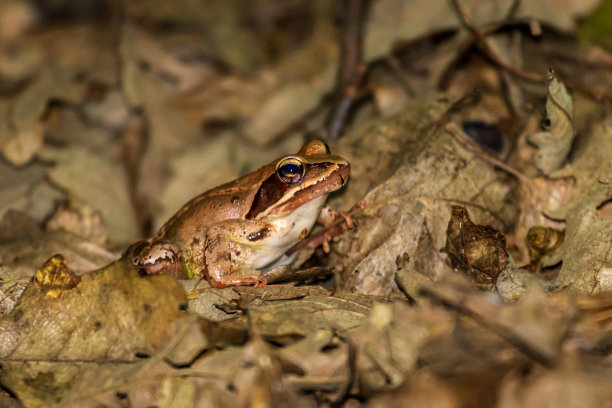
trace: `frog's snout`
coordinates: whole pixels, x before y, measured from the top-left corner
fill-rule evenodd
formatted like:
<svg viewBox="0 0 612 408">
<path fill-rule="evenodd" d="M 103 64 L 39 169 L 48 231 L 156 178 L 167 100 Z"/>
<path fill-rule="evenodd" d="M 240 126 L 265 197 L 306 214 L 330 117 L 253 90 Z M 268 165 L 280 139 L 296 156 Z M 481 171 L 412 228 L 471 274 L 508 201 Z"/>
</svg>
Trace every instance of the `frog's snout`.
<svg viewBox="0 0 612 408">
<path fill-rule="evenodd" d="M 349 178 L 350 170 L 350 164 L 347 162 L 344 163 L 339 165 L 338 174 L 340 178 L 341 182 L 341 186 L 345 185 Z"/>
</svg>

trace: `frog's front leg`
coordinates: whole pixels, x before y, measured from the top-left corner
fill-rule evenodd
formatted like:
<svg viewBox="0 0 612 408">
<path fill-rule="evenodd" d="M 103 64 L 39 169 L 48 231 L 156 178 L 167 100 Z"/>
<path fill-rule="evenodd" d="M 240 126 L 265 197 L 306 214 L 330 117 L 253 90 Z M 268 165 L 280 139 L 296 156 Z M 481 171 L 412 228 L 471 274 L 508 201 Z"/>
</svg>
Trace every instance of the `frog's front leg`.
<svg viewBox="0 0 612 408">
<path fill-rule="evenodd" d="M 316 222 L 326 227 L 325 228 L 320 244 L 322 246 L 325 253 L 330 253 L 330 243 L 333 238 L 341 234 L 344 230 L 340 228 L 336 221 L 339 219 L 343 220 L 348 228 L 351 229 L 354 227 L 354 222 L 348 213 L 341 211 L 337 211 L 328 206 L 324 206 L 320 212 Z M 334 228 L 335 226 L 339 227 Z"/>
<path fill-rule="evenodd" d="M 174 276 L 177 278 L 185 278 L 186 274 L 181 250 L 178 246 L 170 242 L 161 240 L 150 243 L 147 241 L 140 241 L 131 245 L 124 255 L 126 258 L 131 259 L 132 263 L 144 274 L 166 274 Z"/>
<path fill-rule="evenodd" d="M 202 255 L 205 265 L 200 276 L 206 278 L 210 285 L 216 288 L 231 286 L 254 285 L 254 287 L 264 287 L 268 280 L 260 275 L 257 268 L 269 263 L 267 259 L 274 256 L 266 243 L 266 239 L 275 232 L 273 226 L 263 221 L 227 220 L 209 227 L 206 233 L 206 241 Z M 283 255 L 280 251 L 278 256 Z"/>
</svg>

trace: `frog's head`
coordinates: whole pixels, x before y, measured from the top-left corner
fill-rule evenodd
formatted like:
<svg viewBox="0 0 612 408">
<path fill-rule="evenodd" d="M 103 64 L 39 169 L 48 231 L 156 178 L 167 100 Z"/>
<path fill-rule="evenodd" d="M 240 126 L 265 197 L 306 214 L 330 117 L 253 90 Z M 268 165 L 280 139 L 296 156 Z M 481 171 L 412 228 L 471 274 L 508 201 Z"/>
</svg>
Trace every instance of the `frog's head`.
<svg viewBox="0 0 612 408">
<path fill-rule="evenodd" d="M 247 219 L 261 219 L 269 216 L 282 215 L 294 211 L 298 208 L 316 199 L 322 205 L 327 195 L 340 188 L 347 182 L 350 171 L 350 165 L 345 159 L 339 156 L 330 154 L 328 147 L 322 141 L 315 140 L 305 143 L 297 154 L 285 156 L 275 161 L 273 165 L 274 172 L 261 183 L 247 215 Z"/>
</svg>

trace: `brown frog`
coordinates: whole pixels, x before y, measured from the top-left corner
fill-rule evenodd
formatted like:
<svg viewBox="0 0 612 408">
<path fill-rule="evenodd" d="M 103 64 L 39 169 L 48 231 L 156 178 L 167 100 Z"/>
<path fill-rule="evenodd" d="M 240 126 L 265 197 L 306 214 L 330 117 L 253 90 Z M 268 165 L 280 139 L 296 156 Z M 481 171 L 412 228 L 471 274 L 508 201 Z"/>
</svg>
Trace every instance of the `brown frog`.
<svg viewBox="0 0 612 408">
<path fill-rule="evenodd" d="M 169 273 L 179 277 L 200 277 L 205 279 L 214 287 L 219 288 L 252 284 L 256 287 L 266 286 L 266 278 L 261 276 L 258 270 L 271 265 L 281 265 L 292 261 L 283 256 L 287 250 L 306 236 L 317 220 L 328 194 L 342 187 L 348 179 L 351 165 L 340 156 L 331 154 L 323 142 L 315 140 L 305 143 L 297 154 L 282 157 L 252 173 L 199 195 L 184 205 L 150 240 L 136 243 L 127 252 L 135 265 L 145 273 Z"/>
</svg>

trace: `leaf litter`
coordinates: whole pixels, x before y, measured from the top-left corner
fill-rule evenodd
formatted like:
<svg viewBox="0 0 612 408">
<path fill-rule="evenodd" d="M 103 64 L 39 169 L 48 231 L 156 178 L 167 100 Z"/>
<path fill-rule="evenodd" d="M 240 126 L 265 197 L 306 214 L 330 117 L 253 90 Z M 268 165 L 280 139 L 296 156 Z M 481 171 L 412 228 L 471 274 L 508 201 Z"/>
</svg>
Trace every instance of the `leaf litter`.
<svg viewBox="0 0 612 408">
<path fill-rule="evenodd" d="M 151 1 L 116 4 L 92 1 L 78 8 L 71 0 L 43 6 L 40 2 L 8 2 L 0 6 L 0 233 L 0 406 L 181 406 L 361 407 L 425 405 L 449 407 L 611 406 L 612 257 L 612 176 L 611 49 L 577 40 L 577 27 L 602 18 L 605 2 L 515 1 L 421 1 L 273 2 Z M 170 276 L 143 276 L 120 255 L 130 243 L 148 235 L 190 198 L 300 147 L 305 136 L 325 138 L 332 124 L 344 130 L 330 148 L 351 162 L 351 180 L 328 201 L 335 209 L 348 211 L 356 226 L 349 230 L 339 222 L 319 230 L 296 249 L 299 262 L 287 269 L 271 270 L 269 286 L 214 289 L 199 280 L 178 282 Z M 334 236 L 329 255 L 314 246 L 326 232 Z M 348 16 L 360 7 L 366 10 L 362 27 Z M 348 105 L 348 115 L 333 115 L 337 103 Z M 355 78 L 335 78 L 339 71 L 352 73 Z"/>
</svg>

